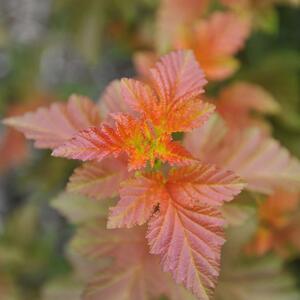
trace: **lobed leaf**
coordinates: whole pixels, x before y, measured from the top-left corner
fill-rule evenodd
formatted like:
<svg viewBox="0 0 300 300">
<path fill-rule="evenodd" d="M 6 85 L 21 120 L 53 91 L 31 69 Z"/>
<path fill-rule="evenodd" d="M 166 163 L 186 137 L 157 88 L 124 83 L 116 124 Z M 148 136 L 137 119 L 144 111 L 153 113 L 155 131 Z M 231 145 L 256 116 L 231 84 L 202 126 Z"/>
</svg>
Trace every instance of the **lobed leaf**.
<svg viewBox="0 0 300 300">
<path fill-rule="evenodd" d="M 77 233 L 71 242 L 71 248 L 84 257 L 85 257 L 94 262 L 99 262 L 108 258 L 114 258 L 114 265 L 122 267 L 128 264 L 134 263 L 136 259 L 139 259 L 144 252 L 140 252 L 140 245 L 143 245 L 143 239 L 141 239 L 141 232 L 145 233 L 140 227 L 132 230 L 124 229 L 112 229 L 110 230 L 106 229 L 106 220 L 103 218 L 99 218 L 89 222 L 84 226 L 80 227 Z M 128 257 L 128 252 L 133 252 L 132 255 Z M 136 248 L 136 253 L 131 251 L 135 250 Z"/>
<path fill-rule="evenodd" d="M 205 12 L 208 7 L 209 1 L 205 0 L 197 1 L 199 0 L 162 0 L 159 8 L 156 23 L 156 40 L 157 44 L 158 52 L 164 52 L 172 47 L 172 42 L 180 32 L 181 32 Z"/>
<path fill-rule="evenodd" d="M 88 98 L 76 95 L 72 95 L 66 104 L 60 103 L 54 103 L 48 108 L 40 108 L 35 112 L 29 112 L 21 116 L 8 118 L 3 121 L 4 124 L 11 126 L 22 132 L 28 139 L 34 139 L 36 148 L 50 148 L 52 149 L 62 144 L 73 136 L 77 131 L 92 126 L 100 125 L 100 118 L 98 110 L 95 104 L 90 100 Z"/>
<path fill-rule="evenodd" d="M 115 122 L 113 126 L 109 125 L 108 123 L 104 123 L 99 127 L 92 127 L 82 131 L 67 142 L 53 151 L 53 156 L 60 156 L 75 159 L 79 159 L 84 161 L 91 160 L 95 160 L 100 161 L 110 155 L 117 157 L 124 151 L 131 155 L 132 163 L 136 166 L 144 166 L 147 160 L 143 157 L 141 149 L 138 149 L 134 146 L 139 146 L 139 143 L 143 144 L 145 140 L 143 125 L 145 129 L 145 124 L 140 120 L 135 119 L 128 115 L 120 114 L 118 115 L 114 115 Z"/>
<path fill-rule="evenodd" d="M 203 92 L 203 87 L 206 83 L 204 75 L 191 51 L 174 51 L 167 55 L 163 56 L 159 62 L 155 64 L 147 78 L 148 85 L 139 81 L 125 78 L 120 81 L 116 81 L 112 82 L 104 93 L 102 100 L 103 110 L 110 113 L 114 113 L 118 111 L 126 112 L 133 116 L 137 114 L 150 121 L 158 133 L 170 133 L 178 131 L 189 131 L 204 124 L 215 109 L 214 105 L 202 101 L 200 97 Z"/>
<path fill-rule="evenodd" d="M 224 222 L 219 212 L 215 209 L 204 206 L 200 206 L 196 209 L 185 208 L 176 202 L 170 195 L 168 200 L 161 206 L 160 213 L 151 219 L 149 225 L 149 230 L 147 236 L 152 254 L 159 254 L 162 259 L 162 263 L 164 271 L 171 271 L 176 283 L 182 283 L 200 299 L 211 299 L 212 290 L 214 289 L 220 268 L 221 246 L 224 244 L 223 231 Z"/>
<path fill-rule="evenodd" d="M 132 109 L 144 115 L 151 120 L 155 120 L 157 118 L 156 114 L 158 114 L 160 109 L 158 101 L 154 92 L 150 86 L 139 81 L 132 79 L 123 78 L 120 85 L 121 87 L 121 92 L 124 102 Z"/>
<path fill-rule="evenodd" d="M 290 155 L 287 149 L 283 148 L 275 139 L 265 134 L 260 128 L 249 128 L 238 131 L 220 135 L 213 145 L 208 145 L 209 141 L 215 138 L 215 134 L 222 125 L 222 121 L 213 122 L 213 119 L 209 124 L 186 135 L 184 143 L 191 151 L 196 158 L 201 159 L 208 163 L 214 164 L 233 171 L 247 182 L 247 189 L 269 194 L 280 188 L 284 188 L 288 185 L 291 190 L 297 190 L 300 186 L 300 164 L 298 160 Z"/>
<path fill-rule="evenodd" d="M 216 155 L 214 159 L 216 163 L 226 168 L 234 171 L 242 177 L 248 184 L 248 189 L 265 193 L 270 193 L 279 188 L 288 186 L 291 190 L 299 189 L 300 185 L 300 164 L 298 160 L 290 155 L 287 149 L 283 148 L 277 141 L 270 137 L 266 136 L 258 129 L 253 128 L 245 131 L 231 137 L 227 136 L 221 151 Z"/>
<path fill-rule="evenodd" d="M 91 160 L 101 161 L 108 156 L 117 157 L 124 152 L 129 158 L 129 170 L 138 169 L 146 166 L 147 160 L 153 165 L 156 159 L 160 159 L 164 162 L 170 162 L 170 164 L 189 164 L 192 160 L 190 154 L 180 145 L 172 141 L 171 137 L 167 135 L 163 135 L 159 137 L 155 136 L 146 121 L 142 119 L 136 119 L 128 115 L 120 113 L 112 116 L 114 119 L 114 124 L 103 123 L 100 127 L 92 127 L 82 131 L 67 142 L 53 151 L 53 155 L 75 159 L 79 159 L 84 161 Z"/>
<path fill-rule="evenodd" d="M 237 176 L 231 171 L 223 170 L 218 168 L 213 165 L 205 164 L 196 164 L 176 169 L 169 175 L 167 186 L 168 191 L 172 198 L 182 205 L 187 206 L 192 208 L 199 205 L 220 206 L 225 202 L 230 201 L 242 190 L 245 185 L 238 176 Z"/>
<path fill-rule="evenodd" d="M 203 92 L 203 87 L 206 83 L 204 75 L 191 51 L 176 51 L 162 57 L 160 61 L 150 71 L 149 86 L 138 81 L 129 79 L 123 79 L 121 83 L 121 89 L 124 100 L 135 111 L 141 114 L 152 123 L 159 132 L 164 132 L 169 133 L 179 131 L 189 131 L 205 123 L 214 110 L 214 105 L 201 101 L 200 96 Z"/>
<path fill-rule="evenodd" d="M 100 109 L 103 114 L 103 115 L 106 119 L 111 113 L 129 113 L 131 112 L 130 108 L 124 100 L 124 99 L 121 92 L 121 81 L 119 80 L 113 80 L 106 88 L 101 96 L 99 100 L 99 105 Z"/>
<path fill-rule="evenodd" d="M 200 96 L 203 92 L 203 88 L 206 83 L 204 75 L 191 51 L 176 51 L 162 57 L 160 60 L 150 72 L 150 79 L 154 90 L 159 99 L 160 110 L 164 115 L 164 119 L 159 122 L 169 122 L 163 126 L 170 132 L 191 130 L 195 127 L 200 126 L 207 120 L 209 116 L 214 110 L 214 106 L 207 103 L 203 103 L 200 99 Z"/>
<path fill-rule="evenodd" d="M 243 19 L 231 12 L 214 12 L 208 19 L 199 21 L 191 31 L 192 31 L 191 37 L 185 42 L 185 46 L 194 49 L 197 59 L 204 70 L 207 77 L 213 80 L 221 80 L 231 75 L 238 67 L 238 61 L 233 58 L 233 55 L 239 51 L 243 47 L 250 32 L 250 25 L 248 19 Z"/>
<path fill-rule="evenodd" d="M 161 102 L 165 105 L 188 98 L 198 96 L 204 92 L 203 87 L 207 82 L 204 77 L 204 74 L 196 60 L 192 51 L 188 50 L 178 50 L 162 57 L 159 62 L 157 62 L 154 68 L 150 70 L 153 87 Z"/>
<path fill-rule="evenodd" d="M 107 198 L 111 198 L 117 196 L 119 192 L 120 183 L 129 175 L 127 171 L 126 163 L 121 160 L 113 159 L 107 159 L 100 162 L 88 162 L 77 168 L 69 179 L 69 182 L 66 189 L 70 192 L 80 194 L 96 200 L 101 200 Z"/>
<path fill-rule="evenodd" d="M 143 176 L 136 178 L 130 179 L 124 183 L 120 191 L 120 199 L 116 207 L 112 208 L 110 214 L 108 222 L 108 228 L 132 227 L 135 225 L 142 225 L 148 220 L 155 210 L 155 209 L 162 197 L 162 187 L 163 179 L 161 175 L 158 174 L 154 175 Z"/>
<path fill-rule="evenodd" d="M 91 300 L 95 299 L 122 300 L 159 299 L 160 296 L 165 295 L 171 300 L 183 300 L 192 299 L 190 295 L 183 289 L 174 284 L 168 274 L 162 272 L 160 267 L 158 257 L 148 254 L 148 247 L 145 238 L 145 230 L 141 227 L 133 229 L 114 229 L 109 230 L 105 229 L 105 224 L 104 220 L 97 220 L 87 224 L 79 230 L 72 243 L 72 248 L 95 264 L 99 265 L 104 260 L 108 257 L 113 259 L 109 265 L 103 266 L 90 277 L 83 298 Z"/>
<path fill-rule="evenodd" d="M 279 112 L 279 105 L 272 96 L 264 89 L 257 85 L 244 82 L 237 82 L 223 89 L 218 98 L 218 111 L 221 115 L 231 127 L 236 128 L 248 127 L 252 125 L 258 125 L 266 127 L 266 125 L 257 117 L 252 116 L 253 111 L 263 114 L 273 114 Z"/>
<path fill-rule="evenodd" d="M 184 137 L 183 143 L 185 147 L 190 151 L 192 155 L 202 161 L 210 161 L 209 159 L 214 153 L 216 149 L 224 139 L 227 132 L 226 124 L 219 114 L 214 113 L 208 121 L 203 126 L 196 129 L 191 133 L 187 133 Z"/>
<path fill-rule="evenodd" d="M 120 192 L 121 200 L 111 211 L 108 224 L 108 228 L 123 227 L 131 227 L 137 224 L 141 225 L 150 218 L 147 237 L 150 245 L 151 253 L 161 255 L 164 271 L 171 271 L 177 283 L 182 283 L 190 290 L 201 299 L 208 299 L 215 285 L 219 270 L 219 264 L 221 247 L 224 241 L 223 232 L 224 221 L 219 210 L 213 206 L 219 206 L 222 202 L 231 200 L 243 187 L 241 181 L 231 172 L 225 172 L 208 165 L 195 164 L 188 167 L 182 167 L 171 171 L 164 180 L 159 173 L 145 175 L 126 181 Z"/>
<path fill-rule="evenodd" d="M 203 205 L 216 206 L 220 206 L 223 202 L 232 200 L 234 196 L 240 192 L 244 185 L 238 177 L 231 172 L 221 170 L 211 165 L 199 164 L 199 163 L 171 170 L 166 181 L 159 173 L 145 174 L 136 178 L 129 179 L 128 181 L 124 182 L 120 192 L 120 199 L 116 207 L 112 208 L 108 223 L 108 228 L 125 227 L 131 227 L 135 225 L 143 225 L 164 203 L 166 198 L 171 197 L 181 205 L 193 209 Z"/>
</svg>

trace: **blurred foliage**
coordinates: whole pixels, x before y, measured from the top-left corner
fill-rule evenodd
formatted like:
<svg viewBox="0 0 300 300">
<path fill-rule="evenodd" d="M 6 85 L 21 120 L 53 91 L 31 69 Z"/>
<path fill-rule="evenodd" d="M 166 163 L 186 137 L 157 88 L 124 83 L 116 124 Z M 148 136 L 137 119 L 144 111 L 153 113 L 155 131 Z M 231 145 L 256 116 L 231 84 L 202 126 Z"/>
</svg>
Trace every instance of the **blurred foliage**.
<svg viewBox="0 0 300 300">
<path fill-rule="evenodd" d="M 13 104 L 25 106 L 32 101 L 33 95 L 43 95 L 41 101 L 65 99 L 72 93 L 81 93 L 92 97 L 96 100 L 105 85 L 112 79 L 134 74 L 131 58 L 135 50 L 147 48 L 152 39 L 155 14 L 159 0 L 59 0 L 45 1 L 46 15 L 42 32 L 30 41 L 18 40 L 13 33 L 13 27 L 22 20 L 22 7 L 34 5 L 40 0 L 14 1 L 0 0 L 0 118 L 6 116 Z M 78 292 L 77 280 L 70 276 L 70 267 L 63 255 L 63 246 L 72 232 L 72 228 L 48 206 L 47 201 L 60 193 L 76 163 L 60 159 L 52 159 L 48 151 L 30 151 L 29 156 L 17 167 L 11 169 L 0 179 L 1 201 L 0 268 L 0 299 L 8 300 L 61 299 L 76 299 Z M 282 111 L 276 116 L 271 116 L 270 120 L 274 126 L 274 135 L 296 155 L 300 156 L 300 9 L 281 5 L 269 9 L 263 10 L 257 15 L 257 28 L 247 43 L 246 48 L 239 54 L 242 68 L 231 80 L 241 79 L 260 84 L 270 91 L 281 105 Z M 226 82 L 210 86 L 210 92 L 214 95 Z M 300 278 L 299 267 L 299 260 L 290 264 L 292 269 Z M 68 201 L 67 195 L 61 195 L 59 204 L 55 202 L 63 210 L 64 201 Z M 76 286 L 69 294 L 64 294 L 66 286 Z M 82 209 L 81 199 L 77 199 L 77 213 Z M 273 270 L 277 268 L 277 260 L 274 264 L 265 264 Z M 21 7 L 19 12 L 11 5 L 14 2 Z M 259 269 L 254 269 L 259 272 L 266 266 L 261 264 Z M 91 211 L 98 209 L 96 205 L 91 207 Z M 24 27 L 24 32 L 32 29 Z M 4 130 L 1 126 L 0 137 Z M 10 14 L 15 10 L 14 18 Z"/>
</svg>

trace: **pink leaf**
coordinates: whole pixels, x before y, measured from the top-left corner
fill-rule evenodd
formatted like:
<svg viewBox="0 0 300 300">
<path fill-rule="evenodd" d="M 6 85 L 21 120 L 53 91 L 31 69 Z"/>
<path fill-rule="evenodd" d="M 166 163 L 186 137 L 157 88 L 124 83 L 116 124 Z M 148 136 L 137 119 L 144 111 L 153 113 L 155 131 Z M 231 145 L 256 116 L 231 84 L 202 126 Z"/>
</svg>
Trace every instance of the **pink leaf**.
<svg viewBox="0 0 300 300">
<path fill-rule="evenodd" d="M 155 176 L 158 178 L 154 178 L 154 176 L 142 176 L 137 178 L 131 179 L 124 183 L 122 188 L 120 192 L 120 199 L 116 207 L 112 208 L 111 211 L 108 222 L 108 228 L 127 227 L 131 227 L 135 225 L 141 225 L 145 223 L 150 217 L 153 213 L 157 205 L 161 199 L 162 188 L 159 184 L 163 182 L 163 178 L 160 176 Z"/>
<path fill-rule="evenodd" d="M 167 296 L 171 300 L 190 300 L 194 299 L 184 290 L 180 287 L 174 284 L 169 275 L 161 271 L 158 257 L 149 254 L 145 236 L 145 228 L 139 227 L 132 229 L 117 229 L 109 230 L 105 229 L 105 224 L 104 220 L 98 220 L 81 227 L 72 243 L 72 248 L 82 255 L 95 265 L 100 265 L 100 269 L 88 278 L 89 283 L 84 294 L 84 299 L 92 300 L 96 299 L 119 300 L 127 300 L 156 299 L 163 295 Z M 112 258 L 111 262 L 107 267 L 101 266 L 101 262 L 105 261 L 108 258 Z"/>
<path fill-rule="evenodd" d="M 288 187 L 293 190 L 299 189 L 300 185 L 300 162 L 295 158 L 291 156 L 287 149 L 281 146 L 279 142 L 266 134 L 258 128 L 251 128 L 229 133 L 220 137 L 218 141 L 211 147 L 202 141 L 208 141 L 213 140 L 216 136 L 215 134 L 222 123 L 219 121 L 215 123 L 187 134 L 185 138 L 185 145 L 190 148 L 192 153 L 196 158 L 201 159 L 208 163 L 215 164 L 223 168 L 234 171 L 237 174 L 247 183 L 247 189 L 269 194 L 280 188 Z"/>
<path fill-rule="evenodd" d="M 300 186 L 300 164 L 298 160 L 290 155 L 288 151 L 284 148 L 274 139 L 265 135 L 258 129 L 251 128 L 231 137 L 229 135 L 224 142 L 223 146 L 217 150 L 213 160 L 218 164 L 226 168 L 234 171 L 242 177 L 248 184 L 249 189 L 265 193 L 270 193 L 278 188 L 283 188 L 289 185 L 289 189 L 298 189 Z"/>
<path fill-rule="evenodd" d="M 76 169 L 73 174 L 70 178 L 67 187 L 68 191 L 76 193 L 98 200 L 114 197 L 118 195 L 120 183 L 128 176 L 127 168 L 125 162 L 115 159 L 108 159 L 101 162 L 91 162 L 83 164 L 82 166 Z"/>
<path fill-rule="evenodd" d="M 186 45 L 186 47 L 192 47 L 200 64 L 203 68 L 208 78 L 215 80 L 221 80 L 231 75 L 238 68 L 238 61 L 233 58 L 233 55 L 244 46 L 246 38 L 249 36 L 250 30 L 250 25 L 248 19 L 242 19 L 234 13 L 226 12 L 215 12 L 208 19 L 199 21 L 195 26 L 194 33 L 190 41 Z"/>
<path fill-rule="evenodd" d="M 74 95 L 72 95 L 67 104 L 59 103 L 52 104 L 49 108 L 40 108 L 35 112 L 31 112 L 19 117 L 12 117 L 4 120 L 4 124 L 14 127 L 25 134 L 26 138 L 34 140 L 36 148 L 50 148 L 52 149 L 60 145 L 70 138 L 79 130 L 95 125 L 99 125 L 100 121 L 99 113 L 96 106 L 92 101 L 85 97 Z"/>
<path fill-rule="evenodd" d="M 209 157 L 213 156 L 215 151 L 219 145 L 223 140 L 227 131 L 226 125 L 222 118 L 218 114 L 214 113 L 211 117 L 203 126 L 196 129 L 189 133 L 185 134 L 183 144 L 187 150 L 188 148 L 192 155 L 202 161 L 209 161 L 210 163 Z"/>
<path fill-rule="evenodd" d="M 105 260 L 108 258 L 114 258 L 114 264 L 119 267 L 122 267 L 134 263 L 142 257 L 147 251 L 141 246 L 145 243 L 142 237 L 144 233 L 144 229 L 138 227 L 134 229 L 112 229 L 110 230 L 106 229 L 106 220 L 99 218 L 99 219 L 88 223 L 84 226 L 80 227 L 78 232 L 75 236 L 71 243 L 71 247 L 79 254 L 95 262 Z M 135 255 L 128 256 L 130 252 Z"/>
<path fill-rule="evenodd" d="M 218 105 L 217 107 L 218 111 L 231 127 L 236 128 L 248 127 L 252 125 L 261 125 L 266 126 L 263 122 L 263 120 L 253 116 L 253 111 L 263 114 L 273 114 L 279 111 L 279 105 L 272 96 L 264 89 L 257 85 L 244 82 L 238 82 L 223 89 L 218 98 Z"/>
<path fill-rule="evenodd" d="M 160 108 L 158 106 L 158 100 L 152 89 L 147 85 L 139 81 L 125 78 L 121 80 L 121 91 L 123 98 L 127 105 L 135 111 L 139 112 L 139 113 L 143 114 L 151 120 L 155 120 L 156 116 L 155 116 Z"/>
<path fill-rule="evenodd" d="M 141 78 L 145 81 L 148 81 L 149 74 L 149 70 L 154 67 L 155 64 L 158 58 L 158 55 L 153 51 L 136 51 L 133 55 L 133 62 L 137 73 L 139 78 Z"/>
<path fill-rule="evenodd" d="M 157 19 L 156 29 L 157 31 L 156 35 L 157 47 L 159 48 L 159 52 L 164 52 L 172 47 L 172 42 L 180 32 L 181 32 L 203 14 L 204 14 L 209 4 L 209 0 L 162 0 L 159 9 Z"/>
<path fill-rule="evenodd" d="M 107 87 L 104 91 L 100 98 L 99 103 L 100 109 L 106 119 L 111 113 L 118 113 L 120 112 L 125 113 L 129 113 L 131 112 L 130 108 L 124 100 L 124 99 L 121 92 L 121 81 L 119 80 L 113 80 Z"/>
<path fill-rule="evenodd" d="M 160 213 L 153 217 L 150 222 L 147 237 L 150 245 L 151 253 L 160 255 L 162 259 L 162 263 L 164 271 L 171 271 L 176 283 L 183 283 L 187 289 L 191 290 L 199 299 L 207 300 L 211 298 L 212 291 L 215 287 L 220 268 L 221 247 L 224 242 L 223 233 L 223 229 L 224 222 L 219 212 L 215 209 L 202 206 L 195 210 L 183 207 L 170 196 L 161 207 Z"/>
<path fill-rule="evenodd" d="M 205 204 L 211 206 L 220 206 L 226 201 L 230 201 L 238 194 L 239 194 L 245 185 L 233 172 L 220 169 L 211 164 L 195 164 L 190 166 L 175 169 L 169 176 L 167 186 L 168 191 L 172 198 L 182 205 L 192 207 Z"/>
<path fill-rule="evenodd" d="M 191 98 L 199 97 L 204 92 L 203 87 L 207 82 L 202 71 L 197 63 L 192 51 L 176 51 L 162 57 L 160 60 L 151 71 L 153 86 L 163 105 L 173 104 L 178 101 L 182 101 Z"/>
<path fill-rule="evenodd" d="M 244 46 L 245 39 L 249 36 L 249 23 L 245 20 L 241 19 L 239 16 L 234 13 L 228 12 L 216 12 L 209 17 L 206 23 L 202 29 L 200 24 L 198 39 L 203 38 L 203 43 L 205 38 L 207 42 L 210 38 L 211 44 L 207 43 L 206 46 L 210 48 L 217 55 L 233 55 Z"/>
<path fill-rule="evenodd" d="M 159 100 L 159 107 L 158 114 L 151 120 L 157 126 L 162 128 L 168 132 L 185 131 L 189 131 L 194 128 L 202 126 L 208 119 L 214 110 L 214 105 L 208 103 L 204 103 L 200 98 L 201 94 L 204 92 L 203 88 L 206 83 L 204 75 L 191 51 L 176 51 L 162 57 L 161 59 L 150 72 L 150 77 L 152 85 Z"/>
</svg>

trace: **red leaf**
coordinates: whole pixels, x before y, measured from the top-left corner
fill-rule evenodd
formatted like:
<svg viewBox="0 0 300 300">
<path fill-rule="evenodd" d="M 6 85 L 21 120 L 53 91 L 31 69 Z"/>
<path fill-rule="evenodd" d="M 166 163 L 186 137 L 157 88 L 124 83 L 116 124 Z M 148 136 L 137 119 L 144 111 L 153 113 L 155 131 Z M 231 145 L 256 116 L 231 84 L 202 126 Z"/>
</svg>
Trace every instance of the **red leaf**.
<svg viewBox="0 0 300 300">
<path fill-rule="evenodd" d="M 188 165 L 194 162 L 195 161 L 189 152 L 180 144 L 171 140 L 171 138 L 167 136 L 167 137 L 161 140 L 161 148 L 156 151 L 157 158 L 158 158 L 164 162 L 169 162 L 171 166 L 175 166 L 175 165 L 179 166 Z"/>
<path fill-rule="evenodd" d="M 4 124 L 14 127 L 25 134 L 26 138 L 35 140 L 35 146 L 38 148 L 50 148 L 52 149 L 60 145 L 74 135 L 77 131 L 100 123 L 100 119 L 98 111 L 95 104 L 92 101 L 85 97 L 73 95 L 66 104 L 58 103 L 53 104 L 48 108 L 40 108 L 35 112 L 30 112 L 18 117 L 12 117 L 4 120 Z"/>
<path fill-rule="evenodd" d="M 3 135 L 0 140 L 0 158 L 1 156 L 0 165 L 0 174 L 3 172 L 24 162 L 28 155 L 29 151 L 24 136 L 20 133 L 10 128 L 6 130 L 4 137 Z"/>
</svg>

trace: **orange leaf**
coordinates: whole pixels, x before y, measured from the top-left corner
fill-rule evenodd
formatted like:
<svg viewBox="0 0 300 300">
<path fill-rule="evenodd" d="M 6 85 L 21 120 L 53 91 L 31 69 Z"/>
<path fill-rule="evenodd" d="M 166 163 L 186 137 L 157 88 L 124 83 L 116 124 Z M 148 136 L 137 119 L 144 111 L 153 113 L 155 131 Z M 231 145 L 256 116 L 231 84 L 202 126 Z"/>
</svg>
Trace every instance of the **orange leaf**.
<svg viewBox="0 0 300 300">
<path fill-rule="evenodd" d="M 221 80 L 231 75 L 238 67 L 239 63 L 233 57 L 234 54 L 243 47 L 246 39 L 249 35 L 250 31 L 250 22 L 246 19 L 242 19 L 234 13 L 228 12 L 214 12 L 208 19 L 197 22 L 188 33 L 190 35 L 182 38 L 179 36 L 177 41 L 174 42 L 176 47 L 192 48 L 195 52 L 196 57 L 208 78 L 214 80 Z"/>
<path fill-rule="evenodd" d="M 123 79 L 121 83 L 121 90 L 124 99 L 132 109 L 140 113 L 154 125 L 158 132 L 169 133 L 179 131 L 189 131 L 204 124 L 214 110 L 214 106 L 208 103 L 204 103 L 199 97 L 203 92 L 203 87 L 206 83 L 204 76 L 191 51 L 177 51 L 162 57 L 161 59 L 150 72 L 149 80 L 151 85 L 147 85 L 135 80 Z"/>
<path fill-rule="evenodd" d="M 164 136 L 156 137 L 147 123 L 141 119 L 136 119 L 128 115 L 120 114 L 112 115 L 114 121 L 114 125 L 103 123 L 101 127 L 93 127 L 85 130 L 76 135 L 70 140 L 63 145 L 57 148 L 53 151 L 53 155 L 83 160 L 95 160 L 100 161 L 110 155 L 117 157 L 124 152 L 129 156 L 129 169 L 138 169 L 146 166 L 146 162 L 149 160 L 152 166 L 157 158 L 165 162 L 170 162 L 170 164 L 189 164 L 192 160 L 190 154 L 184 148 L 172 141 L 171 136 Z"/>
</svg>

